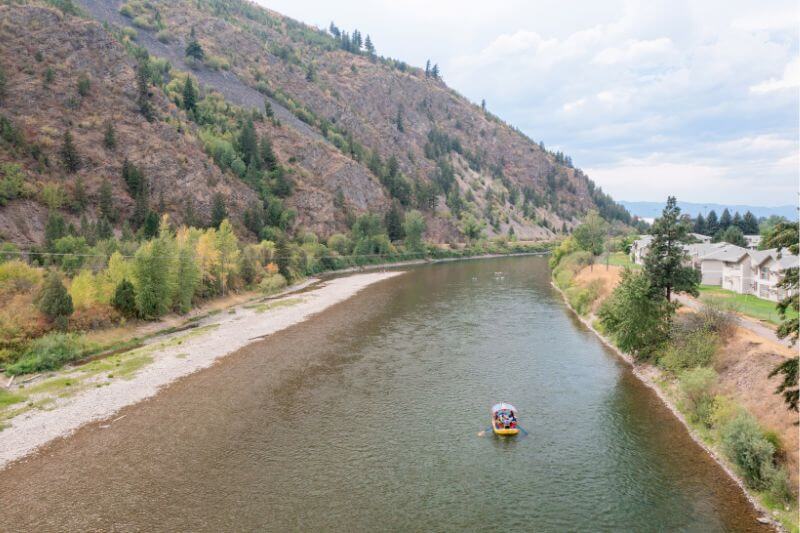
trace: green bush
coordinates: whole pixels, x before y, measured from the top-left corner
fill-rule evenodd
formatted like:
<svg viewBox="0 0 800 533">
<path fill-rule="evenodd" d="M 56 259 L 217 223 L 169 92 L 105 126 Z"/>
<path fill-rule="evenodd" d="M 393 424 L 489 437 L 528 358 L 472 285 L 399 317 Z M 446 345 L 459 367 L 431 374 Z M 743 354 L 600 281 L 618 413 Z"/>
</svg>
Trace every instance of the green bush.
<svg viewBox="0 0 800 533">
<path fill-rule="evenodd" d="M 698 367 L 683 372 L 679 379 L 679 386 L 683 396 L 682 404 L 693 422 L 700 423 L 707 427 L 711 427 L 714 408 L 714 400 L 713 389 L 717 381 L 717 375 L 715 371 L 709 368 Z"/>
<path fill-rule="evenodd" d="M 724 452 L 728 457 L 740 470 L 747 485 L 757 490 L 763 490 L 768 488 L 775 474 L 774 460 L 775 448 L 765 437 L 755 418 L 747 412 L 742 412 L 719 430 Z"/>
<path fill-rule="evenodd" d="M 131 282 L 126 279 L 124 279 L 116 286 L 112 301 L 112 306 L 124 316 L 129 317 L 135 316 L 137 312 L 135 288 Z"/>
<path fill-rule="evenodd" d="M 61 329 L 66 329 L 67 320 L 74 310 L 72 299 L 57 273 L 51 272 L 47 277 L 41 291 L 38 296 L 38 308 L 47 318 L 56 323 L 57 327 Z"/>
<path fill-rule="evenodd" d="M 598 297 L 603 284 L 602 280 L 592 280 L 586 288 L 573 287 L 566 289 L 565 293 L 570 304 L 580 315 L 586 315 L 591 309 L 592 304 L 596 301 Z"/>
<path fill-rule="evenodd" d="M 7 367 L 6 373 L 10 375 L 18 375 L 59 369 L 65 364 L 80 358 L 88 351 L 89 346 L 81 336 L 74 334 L 52 333 L 33 341 L 17 362 Z"/>
<path fill-rule="evenodd" d="M 266 294 L 270 294 L 276 292 L 282 288 L 286 287 L 287 283 L 286 279 L 280 274 L 272 274 L 264 277 L 264 278 L 259 284 L 259 289 Z"/>
<path fill-rule="evenodd" d="M 706 366 L 710 363 L 718 347 L 719 339 L 717 334 L 705 329 L 701 329 L 687 334 L 679 338 L 672 338 L 658 359 L 659 365 L 668 370 L 675 372 L 687 369 Z"/>
</svg>

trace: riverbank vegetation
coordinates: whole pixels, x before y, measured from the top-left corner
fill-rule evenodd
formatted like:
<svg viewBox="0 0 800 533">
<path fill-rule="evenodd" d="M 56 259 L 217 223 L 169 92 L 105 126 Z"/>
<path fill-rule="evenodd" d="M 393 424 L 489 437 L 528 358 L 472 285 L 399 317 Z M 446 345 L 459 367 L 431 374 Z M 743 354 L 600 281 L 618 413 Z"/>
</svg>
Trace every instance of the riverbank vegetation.
<svg viewBox="0 0 800 533">
<path fill-rule="evenodd" d="M 790 530 L 796 531 L 797 499 L 787 465 L 797 465 L 796 453 L 786 441 L 788 432 L 767 428 L 744 404 L 746 395 L 751 406 L 751 392 L 731 387 L 726 373 L 733 372 L 732 358 L 752 356 L 752 353 L 725 353 L 729 346 L 736 346 L 737 321 L 725 304 L 715 299 L 706 299 L 698 312 L 680 308 L 671 296 L 677 291 L 697 296 L 699 278 L 694 270 L 684 266 L 681 244 L 689 232 L 688 221 L 682 216 L 671 198 L 662 217 L 654 223 L 652 251 L 641 270 L 630 268 L 621 258 L 616 261 L 623 267 L 595 265 L 596 252 L 606 247 L 612 251 L 630 241 L 631 236 L 607 230 L 600 245 L 593 239 L 578 241 L 573 235 L 599 227 L 596 220 L 587 221 L 590 228 L 578 228 L 554 250 L 551 262 L 554 283 L 564 294 L 569 304 L 621 350 L 631 356 L 635 364 L 654 379 L 702 441 L 727 459 L 752 493 Z M 771 404 L 777 403 L 773 391 L 766 388 Z M 794 390 L 788 380 L 784 380 L 783 392 Z M 781 429 L 795 428 L 789 421 Z M 767 376 L 759 374 L 758 379 L 767 382 Z"/>
<path fill-rule="evenodd" d="M 312 233 L 299 232 L 292 238 L 280 231 L 273 240 L 241 241 L 226 217 L 216 226 L 202 228 L 173 225 L 167 215 L 155 221 L 155 230 L 99 236 L 93 229 L 68 227 L 53 214 L 47 245 L 40 252 L 24 252 L 7 243 L 0 250 L 0 365 L 10 375 L 53 370 L 64 364 L 117 346 L 118 339 L 111 344 L 87 342 L 84 332 L 117 326 L 130 321 L 154 321 L 170 313 L 184 314 L 195 307 L 232 293 L 270 294 L 308 276 L 339 269 L 417 259 L 463 257 L 492 253 L 511 253 L 546 249 L 546 243 L 523 244 L 504 240 L 478 240 L 463 248 L 442 248 L 424 242 L 425 222 L 414 210 L 397 222 L 404 232 L 402 240 L 390 240 L 384 220 L 375 215 L 367 214 L 355 220 L 350 234 L 333 234 L 324 243 Z"/>
</svg>

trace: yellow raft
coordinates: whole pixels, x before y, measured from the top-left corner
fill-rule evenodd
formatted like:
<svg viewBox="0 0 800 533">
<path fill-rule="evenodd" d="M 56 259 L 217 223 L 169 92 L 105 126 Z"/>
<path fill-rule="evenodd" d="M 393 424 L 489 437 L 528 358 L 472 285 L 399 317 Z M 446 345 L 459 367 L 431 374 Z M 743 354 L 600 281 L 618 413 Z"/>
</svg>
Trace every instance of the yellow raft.
<svg viewBox="0 0 800 533">
<path fill-rule="evenodd" d="M 517 410 L 513 405 L 505 403 L 499 403 L 492 407 L 492 429 L 495 434 L 501 436 L 510 436 L 517 435 L 520 431 L 518 424 Z"/>
</svg>

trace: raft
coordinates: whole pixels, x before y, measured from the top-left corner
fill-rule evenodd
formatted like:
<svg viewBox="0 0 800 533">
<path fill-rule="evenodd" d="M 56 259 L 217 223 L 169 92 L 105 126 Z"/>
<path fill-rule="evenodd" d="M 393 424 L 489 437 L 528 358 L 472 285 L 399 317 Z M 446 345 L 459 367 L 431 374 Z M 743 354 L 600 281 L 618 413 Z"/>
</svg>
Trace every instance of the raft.
<svg viewBox="0 0 800 533">
<path fill-rule="evenodd" d="M 518 423 L 517 410 L 513 405 L 506 403 L 500 403 L 493 406 L 491 411 L 492 429 L 494 433 L 499 436 L 510 436 L 517 435 L 520 431 Z M 501 418 L 511 418 L 512 416 L 515 422 L 505 424 L 501 423 Z"/>
</svg>

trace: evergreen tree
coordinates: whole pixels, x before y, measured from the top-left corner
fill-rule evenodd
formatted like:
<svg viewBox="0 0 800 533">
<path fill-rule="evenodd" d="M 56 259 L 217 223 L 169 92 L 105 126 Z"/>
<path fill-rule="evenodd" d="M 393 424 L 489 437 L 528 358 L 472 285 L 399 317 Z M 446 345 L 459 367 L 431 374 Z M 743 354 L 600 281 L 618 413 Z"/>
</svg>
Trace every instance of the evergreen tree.
<svg viewBox="0 0 800 533">
<path fill-rule="evenodd" d="M 693 232 L 698 234 L 705 235 L 707 230 L 706 223 L 705 219 L 702 214 L 698 214 L 694 221 L 693 228 Z"/>
<path fill-rule="evenodd" d="M 742 230 L 745 235 L 755 235 L 759 233 L 759 226 L 757 218 L 756 218 L 751 211 L 747 211 L 744 216 L 742 220 Z"/>
<path fill-rule="evenodd" d="M 729 211 L 726 207 L 720 217 L 718 230 L 724 231 L 730 226 L 732 222 L 732 218 Z"/>
<path fill-rule="evenodd" d="M 137 311 L 136 300 L 136 295 L 134 286 L 131 282 L 124 278 L 123 278 L 116 287 L 112 300 L 112 306 L 122 315 L 129 318 L 135 316 Z"/>
<path fill-rule="evenodd" d="M 75 186 L 73 194 L 73 205 L 75 209 L 78 213 L 83 213 L 88 205 L 88 199 L 82 176 L 78 176 L 75 182 Z"/>
<path fill-rule="evenodd" d="M 283 167 L 279 166 L 272 172 L 273 178 L 273 183 L 270 191 L 277 196 L 283 198 L 289 197 L 292 193 L 293 189 L 293 184 Z"/>
<path fill-rule="evenodd" d="M 438 80 L 440 76 L 440 71 L 438 65 L 439 64 L 434 64 L 432 68 L 431 69 L 430 74 L 433 79 Z"/>
<path fill-rule="evenodd" d="M 398 131 L 402 133 L 403 131 L 404 133 L 403 117 L 402 112 L 403 110 L 402 105 L 398 105 L 395 123 Z"/>
<path fill-rule="evenodd" d="M 184 84 L 182 93 L 183 107 L 187 112 L 195 112 L 196 110 L 198 95 L 197 91 L 190 75 L 187 75 Z"/>
<path fill-rule="evenodd" d="M 109 239 L 113 237 L 113 230 L 110 223 L 106 217 L 102 217 L 97 221 L 96 228 L 96 235 L 97 239 L 101 240 L 105 240 Z"/>
<path fill-rule="evenodd" d="M 362 39 L 360 31 L 356 29 L 353 33 L 352 41 L 354 50 L 354 52 L 359 53 L 362 47 Z"/>
<path fill-rule="evenodd" d="M 431 71 L 431 63 L 429 59 L 426 62 L 425 70 L 425 74 L 426 78 L 429 77 L 430 77 Z"/>
<path fill-rule="evenodd" d="M 698 296 L 699 274 L 697 270 L 685 265 L 686 253 L 682 246 L 688 242 L 689 225 L 680 216 L 680 209 L 677 205 L 675 197 L 668 197 L 667 203 L 660 218 L 654 221 L 651 231 L 653 238 L 647 255 L 644 261 L 644 271 L 653 290 L 664 295 L 667 301 L 671 303 L 671 296 L 673 292 L 685 292 L 694 296 Z"/>
<path fill-rule="evenodd" d="M 63 166 L 66 172 L 71 173 L 75 173 L 78 169 L 80 165 L 80 160 L 70 131 L 68 130 L 64 133 L 62 145 L 60 150 L 60 154 Z"/>
<path fill-rule="evenodd" d="M 99 194 L 98 205 L 102 216 L 110 221 L 115 221 L 117 218 L 117 212 L 114 208 L 113 201 L 112 188 L 110 183 L 107 179 L 103 181 L 99 190 Z"/>
<path fill-rule="evenodd" d="M 264 108 L 265 116 L 270 119 L 274 119 L 275 118 L 274 111 L 271 104 L 269 100 L 265 98 L 264 103 Z"/>
<path fill-rule="evenodd" d="M 114 150 L 116 147 L 116 138 L 115 131 L 112 121 L 107 121 L 104 135 L 104 139 L 103 143 L 105 148 L 109 150 Z"/>
<path fill-rule="evenodd" d="M 374 58 L 376 54 L 376 50 L 372 41 L 369 35 L 367 35 L 365 41 L 364 45 L 367 52 L 370 58 L 374 59 Z"/>
<path fill-rule="evenodd" d="M 400 209 L 397 202 L 393 202 L 390 208 L 386 213 L 384 222 L 390 241 L 398 241 L 404 239 L 404 233 Z"/>
<path fill-rule="evenodd" d="M 45 242 L 45 249 L 52 250 L 55 241 L 67 235 L 67 229 L 66 224 L 62 216 L 58 212 L 51 210 L 48 215 L 45 227 L 44 244 Z"/>
<path fill-rule="evenodd" d="M 781 338 L 789 338 L 793 345 L 797 342 L 800 329 L 798 314 L 800 310 L 800 270 L 796 264 L 785 270 L 783 279 L 779 282 L 779 287 L 785 291 L 786 296 L 778 303 L 777 308 L 782 318 L 777 334 Z M 772 370 L 768 377 L 782 375 L 783 379 L 775 393 L 782 394 L 789 410 L 797 411 L 800 394 L 798 387 L 798 356 L 785 361 Z M 785 248 L 791 254 L 798 255 L 800 239 L 798 226 L 797 222 L 779 222 L 766 234 L 764 246 L 778 248 L 782 253 Z M 792 309 L 794 317 L 789 316 Z"/>
<path fill-rule="evenodd" d="M 270 139 L 265 134 L 261 138 L 259 150 L 260 154 L 260 157 L 264 170 L 271 171 L 275 170 L 278 164 L 277 158 L 274 152 Z"/>
<path fill-rule="evenodd" d="M 227 218 L 228 214 L 224 197 L 220 192 L 214 194 L 212 202 L 211 222 L 211 226 L 215 228 L 219 228 L 220 224 Z"/>
<path fill-rule="evenodd" d="M 146 181 L 141 170 L 138 168 L 126 158 L 123 162 L 122 171 L 122 176 L 123 180 L 126 184 L 129 194 L 135 198 L 143 188 L 146 188 Z"/>
<path fill-rule="evenodd" d="M 715 211 L 711 210 L 708 215 L 706 221 L 706 233 L 703 234 L 707 235 L 712 236 L 719 230 L 719 223 L 717 215 Z"/>
<path fill-rule="evenodd" d="M 367 165 L 369 169 L 375 176 L 380 177 L 383 175 L 383 164 L 380 157 L 379 153 L 376 151 L 372 151 L 372 152 Z"/>
<path fill-rule="evenodd" d="M 742 226 L 743 224 L 742 218 L 739 212 L 737 211 L 736 210 L 732 219 L 731 224 L 741 230 L 743 230 Z"/>
<path fill-rule="evenodd" d="M 147 121 L 152 122 L 155 117 L 154 109 L 150 101 L 149 86 L 150 81 L 147 66 L 144 60 L 139 62 L 137 69 L 137 103 L 141 114 L 145 117 Z"/>
<path fill-rule="evenodd" d="M 151 239 L 158 235 L 159 227 L 159 218 L 157 214 L 153 211 L 148 210 L 145 216 L 142 226 L 142 233 L 145 239 Z"/>
<path fill-rule="evenodd" d="M 336 26 L 333 21 L 332 23 L 331 21 L 329 28 L 330 33 L 336 38 L 340 38 L 341 34 L 340 30 Z"/>
<path fill-rule="evenodd" d="M 278 268 L 279 273 L 289 282 L 293 279 L 289 268 L 290 262 L 290 253 L 287 240 L 285 236 L 281 234 L 276 243 L 275 254 L 275 262 Z"/>
<path fill-rule="evenodd" d="M 250 117 L 243 126 L 238 139 L 238 148 L 246 165 L 254 165 L 257 169 L 260 168 L 258 140 L 253 121 Z"/>
<path fill-rule="evenodd" d="M 37 305 L 40 312 L 52 322 L 53 322 L 58 329 L 66 330 L 69 316 L 73 313 L 74 309 L 72 299 L 63 283 L 59 275 L 52 270 L 46 277 L 37 301 Z"/>
<path fill-rule="evenodd" d="M 204 51 L 202 47 L 196 38 L 195 30 L 196 29 L 192 28 L 189 40 L 186 47 L 185 52 L 186 57 L 190 58 L 197 61 L 202 61 L 205 57 Z"/>
<path fill-rule="evenodd" d="M 149 204 L 148 189 L 143 186 L 140 189 L 135 198 L 134 211 L 132 217 L 132 221 L 135 228 L 140 228 L 145 222 L 150 212 Z M 150 228 L 152 231 L 152 223 Z"/>
</svg>

